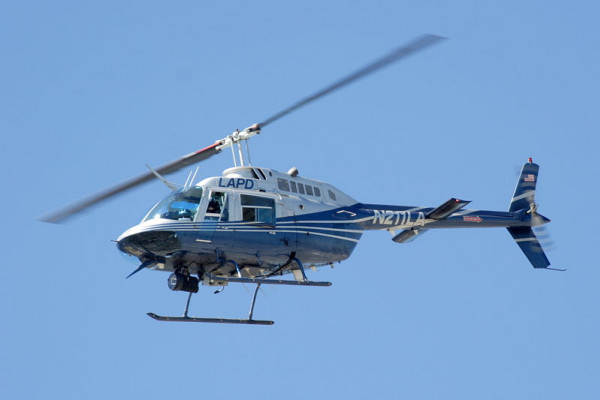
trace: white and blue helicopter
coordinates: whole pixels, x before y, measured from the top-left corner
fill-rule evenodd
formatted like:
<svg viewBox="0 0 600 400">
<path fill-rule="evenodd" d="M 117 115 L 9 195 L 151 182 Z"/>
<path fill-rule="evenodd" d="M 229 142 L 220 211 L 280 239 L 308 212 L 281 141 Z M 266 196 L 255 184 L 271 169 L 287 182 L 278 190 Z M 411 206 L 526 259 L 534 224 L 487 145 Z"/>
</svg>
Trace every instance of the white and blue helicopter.
<svg viewBox="0 0 600 400">
<path fill-rule="evenodd" d="M 370 230 L 385 230 L 391 233 L 393 242 L 401 243 L 410 242 L 429 229 L 502 227 L 507 229 L 534 268 L 552 269 L 532 227 L 546 224 L 550 220 L 538 213 L 534 198 L 539 168 L 530 158 L 523 167 L 507 212 L 464 209 L 471 202 L 453 198 L 436 207 L 425 207 L 367 204 L 359 202 L 330 184 L 300 176 L 296 167 L 285 173 L 250 164 L 247 140 L 260 133 L 263 128 L 293 111 L 346 85 L 444 39 L 433 35 L 424 35 L 261 122 L 231 134 L 209 146 L 149 172 L 43 218 L 47 222 L 57 223 L 101 201 L 158 177 L 173 192 L 153 207 L 139 224 L 125 231 L 116 241 L 119 250 L 139 259 L 140 265 L 128 277 L 144 269 L 152 269 L 171 272 L 167 282 L 170 290 L 189 292 L 183 316 L 177 317 L 147 314 L 158 321 L 176 321 L 273 325 L 273 321 L 253 319 L 253 314 L 258 290 L 264 284 L 307 286 L 331 286 L 330 282 L 310 281 L 304 269 L 330 265 L 348 259 L 364 232 Z M 231 283 L 256 284 L 248 317 L 243 319 L 207 318 L 190 317 L 188 311 L 192 294 L 198 292 L 200 284 L 221 288 Z M 167 181 L 163 176 L 199 162 L 219 153 L 226 148 L 231 148 L 235 166 L 224 171 L 222 176 L 206 178 L 194 184 L 196 173 L 190 175 L 182 187 Z M 287 279 L 280 279 L 285 275 L 292 275 Z"/>
</svg>

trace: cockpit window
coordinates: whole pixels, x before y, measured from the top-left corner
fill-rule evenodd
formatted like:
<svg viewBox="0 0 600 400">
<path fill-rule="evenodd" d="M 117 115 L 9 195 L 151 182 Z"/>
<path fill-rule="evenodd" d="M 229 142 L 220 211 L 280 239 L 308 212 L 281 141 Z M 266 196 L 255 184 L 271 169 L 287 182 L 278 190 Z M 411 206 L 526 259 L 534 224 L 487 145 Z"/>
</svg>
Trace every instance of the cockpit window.
<svg viewBox="0 0 600 400">
<path fill-rule="evenodd" d="M 193 187 L 173 193 L 169 196 L 157 204 L 147 215 L 144 219 L 144 221 L 161 218 L 166 219 L 188 221 L 193 221 L 196 215 L 202 195 L 202 188 L 198 187 Z"/>
</svg>

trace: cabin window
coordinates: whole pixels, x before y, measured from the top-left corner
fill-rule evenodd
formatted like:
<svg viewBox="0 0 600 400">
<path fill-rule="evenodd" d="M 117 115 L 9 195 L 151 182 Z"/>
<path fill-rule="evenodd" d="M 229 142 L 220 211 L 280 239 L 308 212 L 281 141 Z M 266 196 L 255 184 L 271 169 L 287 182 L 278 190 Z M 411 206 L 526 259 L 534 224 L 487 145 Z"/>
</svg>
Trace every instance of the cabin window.
<svg viewBox="0 0 600 400">
<path fill-rule="evenodd" d="M 318 187 L 314 187 L 314 192 L 315 196 L 316 196 L 320 197 L 321 195 L 320 189 Z"/>
<path fill-rule="evenodd" d="M 298 185 L 298 192 L 301 194 L 305 194 L 305 192 L 304 185 L 301 183 L 296 184 Z"/>
<path fill-rule="evenodd" d="M 289 183 L 287 180 L 281 178 L 278 178 L 277 181 L 279 190 L 286 191 L 290 192 Z"/>
<path fill-rule="evenodd" d="M 331 200 L 336 201 L 336 196 L 334 192 L 330 190 L 328 190 L 329 198 L 330 196 Z"/>
<path fill-rule="evenodd" d="M 244 222 L 253 222 L 262 224 L 275 225 L 275 203 L 274 199 L 247 195 L 241 195 L 242 216 Z"/>
<path fill-rule="evenodd" d="M 260 179 L 258 175 L 254 169 L 250 169 L 251 174 L 252 172 L 252 177 L 255 179 Z"/>
<path fill-rule="evenodd" d="M 312 186 L 308 185 L 305 185 L 306 192 L 307 194 L 312 196 L 313 194 L 313 190 Z"/>
<path fill-rule="evenodd" d="M 261 169 L 257 169 L 261 176 L 262 176 L 263 180 L 266 180 L 267 179 L 264 173 Z"/>
<path fill-rule="evenodd" d="M 295 193 L 299 192 L 297 190 L 297 185 L 295 181 L 290 181 L 291 191 Z"/>
</svg>

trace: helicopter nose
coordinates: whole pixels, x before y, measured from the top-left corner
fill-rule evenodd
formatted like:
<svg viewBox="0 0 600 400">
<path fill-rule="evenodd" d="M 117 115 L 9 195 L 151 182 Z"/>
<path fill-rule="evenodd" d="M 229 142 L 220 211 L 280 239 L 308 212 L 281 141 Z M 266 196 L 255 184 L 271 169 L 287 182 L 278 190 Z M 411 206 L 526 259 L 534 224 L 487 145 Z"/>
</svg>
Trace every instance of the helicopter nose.
<svg viewBox="0 0 600 400">
<path fill-rule="evenodd" d="M 171 231 L 151 230 L 142 230 L 138 225 L 124 232 L 117 240 L 117 246 L 122 252 L 139 257 L 150 254 L 163 256 L 172 253 L 181 249 L 181 243 L 177 237 L 176 233 Z"/>
</svg>

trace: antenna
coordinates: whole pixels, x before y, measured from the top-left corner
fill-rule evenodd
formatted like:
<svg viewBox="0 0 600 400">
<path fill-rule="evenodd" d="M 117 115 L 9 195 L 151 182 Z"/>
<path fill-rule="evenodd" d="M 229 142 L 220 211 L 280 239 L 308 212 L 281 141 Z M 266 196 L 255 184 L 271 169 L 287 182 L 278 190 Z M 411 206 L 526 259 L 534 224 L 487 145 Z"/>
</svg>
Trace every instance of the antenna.
<svg viewBox="0 0 600 400">
<path fill-rule="evenodd" d="M 187 178 L 183 185 L 184 189 L 187 189 L 188 188 L 188 184 L 190 180 L 192 172 L 191 170 L 188 174 Z"/>
<path fill-rule="evenodd" d="M 192 178 L 190 182 L 190 186 L 193 186 L 193 183 L 196 178 L 197 175 L 199 171 L 199 166 L 197 166 Z"/>
</svg>

